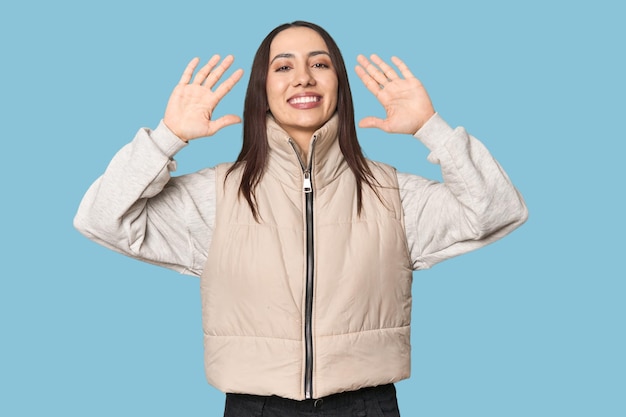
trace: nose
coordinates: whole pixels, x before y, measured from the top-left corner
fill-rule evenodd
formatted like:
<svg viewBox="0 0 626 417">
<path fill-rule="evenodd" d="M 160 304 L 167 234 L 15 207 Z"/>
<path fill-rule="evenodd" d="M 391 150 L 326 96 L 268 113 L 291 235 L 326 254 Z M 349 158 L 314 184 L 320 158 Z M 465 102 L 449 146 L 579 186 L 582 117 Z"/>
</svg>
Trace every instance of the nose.
<svg viewBox="0 0 626 417">
<path fill-rule="evenodd" d="M 312 72 L 310 68 L 305 65 L 293 71 L 294 76 L 293 81 L 293 86 L 313 86 L 316 82 Z"/>
</svg>

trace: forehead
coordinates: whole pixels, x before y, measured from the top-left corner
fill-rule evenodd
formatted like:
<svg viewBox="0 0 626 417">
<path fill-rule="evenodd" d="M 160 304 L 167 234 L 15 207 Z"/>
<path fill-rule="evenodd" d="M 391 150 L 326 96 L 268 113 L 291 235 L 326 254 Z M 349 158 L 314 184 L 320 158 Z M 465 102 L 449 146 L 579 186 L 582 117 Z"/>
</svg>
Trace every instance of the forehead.
<svg viewBox="0 0 626 417">
<path fill-rule="evenodd" d="M 270 59 L 277 54 L 282 53 L 291 53 L 295 54 L 299 52 L 305 54 L 311 51 L 329 51 L 323 39 L 315 30 L 304 27 L 292 27 L 282 31 L 275 36 L 270 46 Z"/>
</svg>

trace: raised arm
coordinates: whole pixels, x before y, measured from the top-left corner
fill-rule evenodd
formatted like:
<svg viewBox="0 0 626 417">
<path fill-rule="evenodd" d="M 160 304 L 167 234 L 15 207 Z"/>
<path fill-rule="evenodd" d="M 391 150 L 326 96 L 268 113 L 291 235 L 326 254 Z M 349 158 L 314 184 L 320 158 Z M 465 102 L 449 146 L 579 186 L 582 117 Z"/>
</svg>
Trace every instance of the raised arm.
<svg viewBox="0 0 626 417">
<path fill-rule="evenodd" d="M 360 121 L 360 127 L 375 127 L 391 133 L 402 133 L 414 135 L 431 150 L 428 160 L 441 166 L 443 182 L 432 181 L 415 175 L 398 173 L 398 177 L 401 197 L 405 215 L 405 227 L 414 270 L 428 268 L 441 261 L 481 247 L 502 237 L 524 223 L 528 215 L 525 203 L 505 172 L 481 142 L 469 134 L 462 128 L 452 128 L 435 112 L 430 99 L 422 84 L 399 58 L 393 57 L 392 61 L 398 68 L 402 76 L 375 54 L 370 57 L 371 61 L 360 54 L 356 71 L 365 85 L 383 105 L 387 118 L 367 117 Z"/>
<path fill-rule="evenodd" d="M 192 74 L 197 65 L 198 59 L 191 61 L 171 95 L 163 120 L 155 130 L 140 129 L 134 139 L 117 153 L 102 176 L 93 183 L 83 198 L 74 220 L 75 227 L 87 237 L 107 247 L 135 258 L 193 275 L 200 275 L 212 233 L 214 214 L 214 170 L 210 169 L 178 177 L 171 177 L 170 172 L 175 169 L 174 155 L 191 139 L 214 134 L 222 128 L 240 120 L 237 116 L 229 115 L 214 119 L 212 115 L 217 104 L 241 77 L 240 69 L 218 86 L 218 81 L 232 62 L 232 57 L 228 57 L 218 66 L 219 57 L 213 57 L 198 73 L 192 82 Z"/>
</svg>

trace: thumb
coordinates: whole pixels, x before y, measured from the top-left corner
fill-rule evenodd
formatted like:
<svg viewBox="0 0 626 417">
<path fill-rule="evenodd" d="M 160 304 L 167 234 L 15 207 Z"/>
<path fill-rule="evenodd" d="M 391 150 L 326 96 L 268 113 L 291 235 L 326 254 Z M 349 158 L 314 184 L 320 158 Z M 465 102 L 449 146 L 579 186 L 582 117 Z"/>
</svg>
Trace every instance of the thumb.
<svg viewBox="0 0 626 417">
<path fill-rule="evenodd" d="M 220 128 L 221 128 L 235 124 L 240 123 L 242 121 L 240 117 L 236 115 L 232 114 L 228 114 L 228 115 L 223 116 L 218 119 L 221 124 Z"/>
<path fill-rule="evenodd" d="M 217 119 L 213 121 L 214 128 L 216 132 L 226 127 L 234 124 L 241 123 L 241 119 L 239 116 L 231 114 L 227 114 L 229 115 L 222 116 Z"/>
<path fill-rule="evenodd" d="M 381 119 L 377 117 L 369 116 L 364 118 L 359 121 L 358 126 L 362 128 L 377 128 L 382 129 L 383 123 L 385 122 Z"/>
</svg>

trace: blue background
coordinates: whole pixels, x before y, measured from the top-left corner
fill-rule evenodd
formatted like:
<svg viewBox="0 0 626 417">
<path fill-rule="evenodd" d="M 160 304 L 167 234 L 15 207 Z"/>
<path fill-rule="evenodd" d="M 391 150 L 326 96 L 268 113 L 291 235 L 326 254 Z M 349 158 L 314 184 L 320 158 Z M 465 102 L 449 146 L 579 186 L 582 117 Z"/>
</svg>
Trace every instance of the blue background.
<svg viewBox="0 0 626 417">
<path fill-rule="evenodd" d="M 350 71 L 357 118 L 383 111 L 352 71 L 357 53 L 401 56 L 426 86 L 438 111 L 452 125 L 463 125 L 488 146 L 526 198 L 531 219 L 510 236 L 490 246 L 415 274 L 414 289 L 412 379 L 397 384 L 403 416 L 626 416 L 626 367 L 624 241 L 624 114 L 625 110 L 624 13 L 617 1 L 432 1 L 286 2 L 139 1 L 65 2 L 27 1 L 0 5 L 2 174 L 2 236 L 0 294 L 0 416 L 219 416 L 223 409 L 223 396 L 204 381 L 198 280 L 123 257 L 91 242 L 74 230 L 71 222 L 83 192 L 140 126 L 155 127 L 160 119 L 171 90 L 190 58 L 232 53 L 246 74 L 217 112 L 240 114 L 252 56 L 265 34 L 280 23 L 304 18 L 324 26 L 340 45 Z M 427 150 L 415 139 L 371 130 L 358 131 L 368 157 L 393 164 L 401 170 L 438 179 L 438 169 L 426 161 Z M 177 157 L 180 174 L 235 158 L 241 141 L 240 124 L 184 149 Z"/>
</svg>

